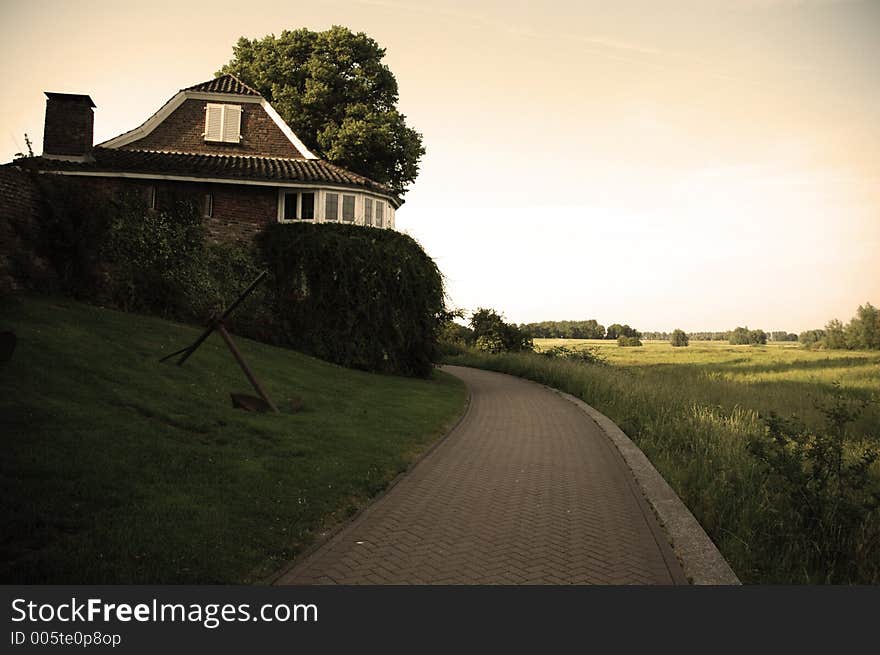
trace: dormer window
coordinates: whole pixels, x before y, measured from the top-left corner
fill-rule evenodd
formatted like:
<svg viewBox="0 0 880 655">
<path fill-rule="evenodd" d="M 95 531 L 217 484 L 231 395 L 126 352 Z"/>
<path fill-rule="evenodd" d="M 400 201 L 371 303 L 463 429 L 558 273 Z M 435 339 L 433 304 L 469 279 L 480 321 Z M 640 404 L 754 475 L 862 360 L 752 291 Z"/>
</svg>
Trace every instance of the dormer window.
<svg viewBox="0 0 880 655">
<path fill-rule="evenodd" d="M 240 144 L 241 136 L 240 132 L 242 107 L 239 105 L 207 103 L 206 108 L 206 117 L 204 137 L 206 142 L 229 143 Z"/>
</svg>

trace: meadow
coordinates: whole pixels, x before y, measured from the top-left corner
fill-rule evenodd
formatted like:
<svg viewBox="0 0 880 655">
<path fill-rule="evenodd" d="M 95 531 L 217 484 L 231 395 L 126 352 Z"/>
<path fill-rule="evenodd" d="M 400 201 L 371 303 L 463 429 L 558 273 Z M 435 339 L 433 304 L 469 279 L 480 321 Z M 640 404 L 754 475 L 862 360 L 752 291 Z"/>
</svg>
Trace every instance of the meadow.
<svg viewBox="0 0 880 655">
<path fill-rule="evenodd" d="M 847 462 L 858 461 L 865 446 L 880 446 L 880 352 L 808 350 L 792 343 L 734 347 L 724 342 L 692 342 L 689 347 L 674 348 L 667 342 L 646 342 L 642 347 L 620 347 L 613 341 L 536 339 L 538 352 L 560 345 L 573 349 L 592 348 L 607 364 L 594 365 L 530 353 L 486 354 L 470 350 L 449 358 L 450 363 L 477 366 L 529 378 L 576 395 L 612 418 L 642 449 L 699 520 L 743 581 L 769 583 L 880 583 L 880 519 L 876 507 L 845 519 L 856 522 L 839 553 L 817 556 L 829 548 L 819 526 L 805 523 L 795 498 L 788 497 L 749 448 L 750 442 L 767 438 L 767 418 L 774 414 L 796 418 L 810 431 L 827 432 L 827 412 L 842 406 L 857 416 L 843 428 Z M 868 471 L 873 484 L 880 480 L 880 468 L 875 461 Z"/>
</svg>

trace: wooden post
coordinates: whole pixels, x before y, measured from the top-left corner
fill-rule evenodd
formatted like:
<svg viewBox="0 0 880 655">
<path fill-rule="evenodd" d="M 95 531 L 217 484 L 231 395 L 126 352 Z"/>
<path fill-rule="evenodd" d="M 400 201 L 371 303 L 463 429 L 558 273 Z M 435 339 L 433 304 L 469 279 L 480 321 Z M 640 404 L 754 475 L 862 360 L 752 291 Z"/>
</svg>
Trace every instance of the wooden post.
<svg viewBox="0 0 880 655">
<path fill-rule="evenodd" d="M 215 328 L 224 340 L 236 360 L 257 393 L 276 414 L 280 412 L 270 399 L 265 391 L 245 361 L 243 357 L 233 341 L 230 334 L 226 330 L 222 320 L 215 321 Z"/>
</svg>

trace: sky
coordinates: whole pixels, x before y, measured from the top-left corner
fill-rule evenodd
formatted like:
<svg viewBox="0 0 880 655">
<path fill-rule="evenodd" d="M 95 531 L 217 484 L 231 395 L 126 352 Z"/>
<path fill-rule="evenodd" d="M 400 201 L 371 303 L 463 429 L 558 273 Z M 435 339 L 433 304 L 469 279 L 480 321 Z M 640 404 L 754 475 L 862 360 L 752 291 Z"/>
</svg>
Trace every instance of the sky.
<svg viewBox="0 0 880 655">
<path fill-rule="evenodd" d="M 397 214 L 397 227 L 418 240 L 444 273 L 450 304 L 466 310 L 492 306 L 513 322 L 596 318 L 601 324 L 626 323 L 643 330 L 725 330 L 737 326 L 798 332 L 852 316 L 859 305 L 880 298 L 880 0 L 583 0 L 570 2 L 349 0 L 343 1 L 254 0 L 132 3 L 96 1 L 0 0 L 0 56 L 7 65 L 0 109 L 0 162 L 25 149 L 24 133 L 41 153 L 46 91 L 87 93 L 94 99 L 96 143 L 139 125 L 179 89 L 206 80 L 230 58 L 235 41 L 302 27 L 320 31 L 337 23 L 368 34 L 387 50 L 386 62 L 397 78 L 406 122 L 423 134 L 426 151 L 418 177 Z"/>
</svg>

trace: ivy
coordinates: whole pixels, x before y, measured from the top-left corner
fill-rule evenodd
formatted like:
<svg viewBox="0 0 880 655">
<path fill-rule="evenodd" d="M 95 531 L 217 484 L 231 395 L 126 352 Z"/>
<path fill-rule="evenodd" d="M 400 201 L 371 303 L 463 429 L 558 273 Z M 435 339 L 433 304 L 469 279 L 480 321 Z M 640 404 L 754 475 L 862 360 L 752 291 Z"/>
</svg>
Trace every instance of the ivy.
<svg viewBox="0 0 880 655">
<path fill-rule="evenodd" d="M 442 277 L 435 263 L 411 237 L 392 231 L 350 225 L 293 223 L 269 225 L 258 238 L 260 252 L 270 271 L 270 292 L 279 335 L 285 344 L 323 359 L 349 367 L 415 376 L 428 376 L 436 351 L 436 344 L 445 309 Z"/>
</svg>

